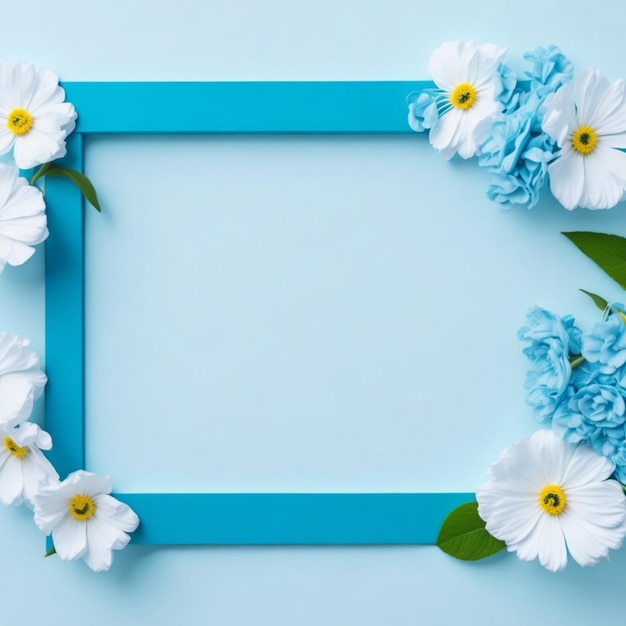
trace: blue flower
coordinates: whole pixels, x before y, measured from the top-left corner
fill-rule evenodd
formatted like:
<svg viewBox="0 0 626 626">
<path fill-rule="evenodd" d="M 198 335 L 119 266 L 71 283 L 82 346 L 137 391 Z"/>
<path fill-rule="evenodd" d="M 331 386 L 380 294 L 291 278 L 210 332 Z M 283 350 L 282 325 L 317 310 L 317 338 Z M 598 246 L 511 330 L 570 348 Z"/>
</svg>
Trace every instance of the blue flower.
<svg viewBox="0 0 626 626">
<path fill-rule="evenodd" d="M 621 311 L 611 314 L 604 320 L 598 323 L 587 333 L 583 335 L 582 355 L 589 363 L 598 363 L 600 372 L 607 374 L 612 374 L 626 363 L 626 324 Z"/>
<path fill-rule="evenodd" d="M 523 54 L 524 59 L 533 63 L 533 70 L 526 73 L 531 82 L 531 90 L 535 90 L 544 98 L 548 93 L 552 93 L 572 79 L 574 68 L 573 64 L 563 55 L 558 47 L 551 43 L 547 48 L 539 46 L 530 52 Z"/>
<path fill-rule="evenodd" d="M 581 389 L 569 399 L 568 405 L 571 415 L 579 415 L 581 419 L 597 429 L 611 429 L 623 425 L 626 421 L 626 405 L 622 396 L 615 385 L 593 383 Z"/>
<path fill-rule="evenodd" d="M 536 417 L 543 422 L 549 422 L 562 402 L 572 375 L 570 356 L 579 354 L 581 332 L 574 324 L 575 319 L 571 316 L 560 317 L 540 307 L 533 307 L 527 314 L 528 325 L 521 328 L 518 335 L 521 340 L 530 343 L 522 352 L 531 360 L 532 366 L 527 375 L 525 386 L 527 390 L 527 402 L 533 407 Z"/>
<path fill-rule="evenodd" d="M 525 58 L 533 63 L 533 71 L 526 73 L 530 80 L 530 92 L 514 92 L 502 115 L 497 116 L 488 130 L 483 126 L 477 130 L 480 151 L 479 165 L 488 168 L 490 173 L 490 184 L 486 196 L 502 205 L 525 204 L 531 209 L 538 201 L 539 193 L 547 178 L 549 163 L 555 158 L 558 148 L 555 141 L 542 130 L 543 104 L 546 97 L 572 78 L 573 67 L 556 46 L 552 45 L 546 48 L 538 47 L 534 51 L 525 54 Z"/>
<path fill-rule="evenodd" d="M 498 65 L 497 70 L 500 80 L 499 92 L 496 97 L 504 106 L 504 113 L 513 110 L 517 107 L 519 101 L 520 95 L 523 91 L 519 85 L 515 74 L 511 68 L 502 62 Z"/>
<path fill-rule="evenodd" d="M 492 124 L 490 137 L 481 145 L 482 154 L 479 158 L 479 165 L 490 168 L 490 184 L 487 191 L 488 198 L 504 205 L 525 204 L 531 209 L 538 201 L 539 193 L 545 182 L 548 171 L 548 165 L 555 156 L 556 148 L 555 142 L 545 134 L 537 132 L 538 108 L 536 98 L 534 97 L 514 113 L 504 116 Z"/>
<path fill-rule="evenodd" d="M 412 92 L 407 98 L 407 102 L 409 110 L 408 118 L 409 126 L 416 132 L 422 132 L 433 127 L 439 118 L 436 96 L 429 92 Z"/>
<path fill-rule="evenodd" d="M 518 332 L 518 337 L 523 341 L 528 341 L 534 343 L 541 343 L 548 339 L 557 339 L 566 346 L 568 351 L 573 354 L 579 354 L 581 345 L 581 331 L 575 325 L 575 317 L 568 315 L 562 317 L 541 307 L 534 306 L 527 313 L 526 317 L 528 325 L 521 328 Z"/>
</svg>

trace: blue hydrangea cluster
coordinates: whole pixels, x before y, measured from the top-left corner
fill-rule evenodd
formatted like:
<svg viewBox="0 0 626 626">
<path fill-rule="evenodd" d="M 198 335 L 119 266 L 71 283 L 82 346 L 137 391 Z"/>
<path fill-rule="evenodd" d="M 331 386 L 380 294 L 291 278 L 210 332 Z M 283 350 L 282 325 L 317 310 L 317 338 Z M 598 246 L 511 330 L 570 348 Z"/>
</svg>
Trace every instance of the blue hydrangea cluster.
<svg viewBox="0 0 626 626">
<path fill-rule="evenodd" d="M 576 326 L 573 316 L 562 317 L 536 306 L 528 312 L 527 323 L 519 332 L 519 337 L 528 344 L 523 351 L 532 363 L 526 379 L 527 400 L 543 425 L 550 425 L 566 441 L 574 443 L 586 441 L 598 452 L 614 462 L 616 476 L 622 483 L 626 483 L 626 317 L 624 305 L 614 304 L 607 307 L 604 319 L 593 326 L 590 331 L 584 333 Z"/>
<path fill-rule="evenodd" d="M 532 64 L 532 70 L 526 73 L 529 83 L 528 92 L 519 86 L 509 87 L 504 112 L 492 122 L 480 145 L 479 165 L 487 168 L 490 174 L 490 184 L 486 194 L 489 198 L 506 206 L 524 204 L 531 208 L 538 202 L 540 191 L 546 180 L 548 165 L 556 155 L 557 147 L 554 141 L 542 131 L 543 105 L 545 98 L 569 81 L 573 75 L 573 65 L 561 52 L 557 46 L 551 45 L 547 47 L 539 47 L 523 56 Z"/>
</svg>

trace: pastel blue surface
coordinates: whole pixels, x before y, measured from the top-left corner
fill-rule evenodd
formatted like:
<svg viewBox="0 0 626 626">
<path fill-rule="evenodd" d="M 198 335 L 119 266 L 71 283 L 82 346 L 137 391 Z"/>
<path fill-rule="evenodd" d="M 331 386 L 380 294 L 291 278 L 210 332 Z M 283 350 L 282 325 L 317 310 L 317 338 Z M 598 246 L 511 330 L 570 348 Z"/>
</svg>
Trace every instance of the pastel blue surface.
<svg viewBox="0 0 626 626">
<path fill-rule="evenodd" d="M 87 616 L 93 626 L 116 624 L 163 626 L 184 622 L 225 626 L 318 626 L 322 624 L 348 626 L 442 626 L 469 622 L 515 626 L 620 622 L 626 550 L 617 551 L 593 569 L 570 566 L 558 576 L 504 553 L 480 563 L 455 562 L 433 546 L 203 546 L 130 546 L 116 555 L 111 572 L 96 576 L 82 563 L 42 558 L 42 537 L 26 508 L 3 508 L 0 517 L 4 568 L 0 577 L 7 598 L 2 614 L 8 623 L 63 624 L 70 614 Z M 101 3 L 34 0 L 28 4 L 29 19 L 11 19 L 2 37 L 5 58 L 26 59 L 54 69 L 66 81 L 403 81 L 427 78 L 428 55 L 441 42 L 458 38 L 509 45 L 508 58 L 523 72 L 522 53 L 540 44 L 557 43 L 580 70 L 593 64 L 613 79 L 625 75 L 623 25 L 615 0 L 529 1 L 522 6 L 509 0 L 425 4 L 399 0 L 378 3 L 326 0 L 306 4 L 280 0 L 150 2 L 117 0 Z M 436 290 L 438 302 L 464 302 L 463 327 L 477 332 L 460 334 L 457 318 L 445 307 L 437 311 L 448 334 L 428 337 L 453 346 L 460 356 L 460 375 L 455 378 L 461 399 L 448 392 L 434 428 L 402 432 L 387 459 L 378 455 L 368 440 L 357 474 L 344 479 L 348 487 L 388 472 L 396 456 L 418 456 L 430 470 L 424 478 L 418 466 L 409 473 L 396 466 L 381 490 L 409 475 L 408 483 L 424 479 L 424 490 L 471 490 L 484 479 L 486 468 L 512 439 L 535 428 L 520 386 L 524 369 L 517 341 L 509 334 L 532 303 L 577 313 L 587 325 L 595 313 L 576 289 L 583 286 L 614 299 L 622 293 L 560 240 L 560 230 L 591 229 L 624 233 L 624 211 L 568 213 L 544 198 L 534 210 L 503 212 L 484 198 L 487 181 L 473 163 L 441 162 L 424 137 L 401 136 L 339 143 L 335 152 L 355 170 L 340 169 L 341 178 L 354 177 L 363 166 L 368 180 L 388 161 L 390 165 L 379 184 L 399 202 L 418 193 L 428 211 L 420 212 L 429 234 L 418 239 L 423 248 L 443 237 L 452 225 L 479 237 L 486 264 Z M 162 151 L 177 165 L 198 142 L 180 143 L 148 136 L 138 151 L 120 139 L 95 139 L 86 148 L 88 172 L 95 179 L 107 205 L 103 216 L 87 211 L 88 244 L 97 252 L 116 241 L 117 211 L 143 197 L 135 187 L 149 192 L 148 215 L 170 216 L 174 205 L 156 206 L 170 170 L 195 182 L 205 180 L 203 168 L 168 166 Z M 111 475 L 116 485 L 133 479 L 139 492 L 168 478 L 152 432 L 146 447 L 137 436 L 152 423 L 179 436 L 187 421 L 153 420 L 145 410 L 111 425 L 115 434 L 131 432 L 135 446 L 132 472 L 125 469 L 131 447 L 102 437 L 107 425 L 87 420 L 87 464 Z M 26 335 L 42 356 L 44 347 L 44 284 L 42 247 L 25 266 L 6 269 L 0 277 L 2 329 Z M 487 311 L 497 347 L 487 345 L 478 305 L 469 306 L 486 284 L 495 294 Z M 92 346 L 98 377 L 121 366 L 99 346 Z M 300 152 L 311 154 L 313 145 L 289 147 L 282 168 L 294 175 Z M 473 333 L 483 341 L 484 363 L 463 359 Z M 228 157 L 250 163 L 260 152 L 245 140 Z M 189 445 L 194 449 L 213 445 L 213 432 L 200 429 Z M 348 454 L 354 442 L 333 432 L 336 458 Z M 141 259 L 150 251 L 149 239 L 132 239 L 132 252 Z M 323 160 L 305 159 L 312 174 L 327 176 Z M 92 263 L 86 285 L 106 283 Z M 421 277 L 429 293 L 436 287 L 432 267 Z M 121 167 L 140 185 L 120 180 Z M 395 220 L 402 215 L 395 201 L 389 205 Z M 358 201 L 374 194 L 374 185 L 368 185 Z M 388 443 L 381 428 L 371 438 Z M 247 484 L 239 476 L 228 491 Z M 247 431 L 240 447 L 259 433 Z M 124 115 L 141 116 L 144 112 L 129 108 Z M 304 482 L 304 473 L 283 477 Z M 92 314 L 93 323 L 105 327 L 105 321 Z M 168 248 L 173 255 L 185 249 L 179 245 Z M 289 179 L 277 183 L 290 193 Z M 467 442 L 462 455 L 457 434 Z M 184 476 L 171 489 L 183 490 Z M 115 422 L 111 407 L 101 408 Z M 487 371 L 493 384 L 484 390 Z M 200 182 L 202 197 L 210 190 Z M 404 184 L 402 196 L 392 195 Z"/>
</svg>

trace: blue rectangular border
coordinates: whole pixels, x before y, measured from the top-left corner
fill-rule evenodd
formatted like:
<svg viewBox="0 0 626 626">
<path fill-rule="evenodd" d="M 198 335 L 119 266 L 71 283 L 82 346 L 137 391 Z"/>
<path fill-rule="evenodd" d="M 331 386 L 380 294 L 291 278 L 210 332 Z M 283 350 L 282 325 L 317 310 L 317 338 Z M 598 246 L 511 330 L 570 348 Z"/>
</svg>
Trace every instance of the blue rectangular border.
<svg viewBox="0 0 626 626">
<path fill-rule="evenodd" d="M 283 133 L 384 134 L 408 133 L 406 95 L 432 86 L 431 82 L 120 83 L 63 83 L 68 101 L 73 103 L 79 114 L 77 128 L 68 141 L 68 153 L 61 164 L 83 172 L 83 149 L 88 135 Z M 130 505 L 141 518 L 141 525 L 133 537 L 134 544 L 433 544 L 446 514 L 457 505 L 475 498 L 469 493 L 222 494 L 210 493 L 180 494 L 114 494 Z M 50 235 L 46 243 L 46 369 L 49 379 L 46 394 L 46 426 L 55 443 L 50 457 L 61 476 L 84 466 L 84 202 L 76 188 L 63 179 L 46 179 L 46 200 Z"/>
</svg>

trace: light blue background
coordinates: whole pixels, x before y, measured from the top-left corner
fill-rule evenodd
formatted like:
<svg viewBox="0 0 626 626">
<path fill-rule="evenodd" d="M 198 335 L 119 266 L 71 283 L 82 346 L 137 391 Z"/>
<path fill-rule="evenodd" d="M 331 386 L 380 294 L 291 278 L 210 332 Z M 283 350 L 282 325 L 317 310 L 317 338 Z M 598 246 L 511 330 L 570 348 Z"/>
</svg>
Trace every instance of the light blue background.
<svg viewBox="0 0 626 626">
<path fill-rule="evenodd" d="M 88 217 L 88 301 L 90 330 L 88 457 L 89 468 L 111 474 L 120 490 L 472 490 L 510 439 L 535 428 L 520 391 L 524 367 L 514 335 L 526 308 L 535 302 L 591 320 L 595 311 L 575 289 L 582 286 L 616 298 L 620 293 L 557 234 L 565 228 L 624 232 L 624 207 L 605 214 L 567 213 L 548 200 L 534 211 L 503 212 L 484 199 L 485 174 L 471 164 L 443 163 L 422 138 L 255 140 L 93 141 L 86 154 L 89 171 L 101 191 L 106 213 Z M 620 617 L 625 550 L 593 569 L 571 568 L 557 576 L 503 554 L 475 566 L 453 561 L 432 547 L 308 548 L 130 548 L 118 554 L 111 572 L 95 576 L 82 564 L 42 558 L 43 541 L 25 509 L 3 509 L 0 515 L 3 557 L 4 620 L 52 624 L 87 615 L 92 624 L 168 624 L 188 621 L 228 625 L 351 624 L 452 624 L 471 615 L 484 624 L 575 623 Z M 113 1 L 98 9 L 73 1 L 28 3 L 29 19 L 15 19 L 3 35 L 3 56 L 50 66 L 67 80 L 425 80 L 428 55 L 442 41 L 457 38 L 506 44 L 517 68 L 523 51 L 552 42 L 559 44 L 580 69 L 594 64 L 612 78 L 626 75 L 620 5 L 614 2 L 527 2 L 523 9 L 511 1 L 471 3 L 453 1 L 421 10 L 417 3 L 394 0 L 373 8 L 358 2 L 178 2 L 161 9 L 150 3 Z M 253 319 L 271 333 L 271 344 L 246 357 L 245 396 L 228 419 L 209 422 L 201 411 L 224 412 L 230 392 L 218 375 L 240 366 L 234 357 L 247 343 L 208 354 L 216 339 L 210 333 L 256 302 L 255 287 L 273 295 Z M 36 350 L 43 351 L 42 250 L 25 267 L 6 270 L 0 278 L 0 328 L 31 337 Z M 206 283 L 230 296 L 217 313 L 184 264 L 208 265 L 213 254 L 233 272 L 240 288 L 229 292 L 218 266 L 207 274 Z M 150 287 L 148 306 L 162 291 L 197 320 L 173 331 L 181 307 L 158 304 L 159 316 L 145 314 L 139 301 L 128 317 L 123 304 L 137 282 Z M 293 361 L 328 368 L 326 395 L 341 369 L 347 373 L 329 414 Z M 297 246 L 303 223 L 329 255 L 317 264 Z M 156 422 L 164 382 L 189 391 Z M 255 241 L 258 280 L 242 284 L 249 267 L 235 264 Z M 386 302 L 401 302 L 397 319 L 376 338 L 376 319 L 390 316 Z M 394 400 L 378 406 L 370 385 L 381 378 Z M 303 319 L 277 318 L 272 303 L 307 313 Z M 215 397 L 198 371 L 206 366 L 221 397 Z M 262 391 L 270 411 L 252 413 Z M 228 207 L 218 224 L 206 207 Z M 378 301 L 366 287 L 371 280 L 386 295 Z M 120 356 L 123 329 L 134 347 Z M 169 368 L 152 366 L 161 355 L 170 355 Z M 311 394 L 305 407 L 297 407 L 300 390 Z M 242 316 L 243 327 L 254 332 L 250 316 Z M 278 382 L 294 375 L 284 394 Z M 163 241 L 155 226 L 168 223 Z M 292 351 L 291 332 L 303 349 Z M 319 301 L 309 296 L 315 289 L 324 291 Z M 188 348 L 198 341 L 201 357 Z M 415 362 L 416 349 L 429 359 Z M 362 339 L 371 340 L 364 359 Z M 353 395 L 361 382 L 363 399 Z M 128 115 L 142 115 L 129 104 Z"/>
</svg>

